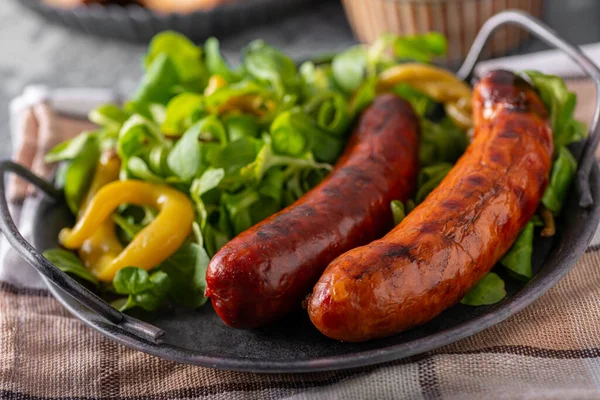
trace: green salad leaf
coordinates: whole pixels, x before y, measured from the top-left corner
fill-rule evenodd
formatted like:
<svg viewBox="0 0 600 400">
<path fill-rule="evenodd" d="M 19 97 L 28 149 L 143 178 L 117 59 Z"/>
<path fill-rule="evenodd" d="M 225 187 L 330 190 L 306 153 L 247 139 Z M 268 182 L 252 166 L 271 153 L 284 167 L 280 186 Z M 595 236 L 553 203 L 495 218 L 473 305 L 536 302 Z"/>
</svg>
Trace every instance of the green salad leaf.
<svg viewBox="0 0 600 400">
<path fill-rule="evenodd" d="M 83 132 L 72 139 L 63 142 L 51 149 L 45 156 L 44 161 L 47 163 L 52 163 L 62 161 L 69 161 L 75 159 L 78 155 L 84 151 L 86 147 L 90 145 L 90 142 L 94 140 L 94 132 Z"/>
<path fill-rule="evenodd" d="M 505 282 L 494 272 L 490 272 L 483 277 L 461 300 L 461 304 L 472 306 L 479 306 L 496 304 L 506 297 Z"/>
<path fill-rule="evenodd" d="M 446 54 L 448 45 L 445 36 L 438 32 L 432 32 L 422 35 L 408 36 L 404 36 L 396 38 L 393 45 L 394 51 L 396 56 L 401 59 L 409 59 L 424 62 L 431 62 L 434 57 Z"/>
<path fill-rule="evenodd" d="M 318 161 L 329 163 L 334 162 L 343 150 L 344 142 L 334 135 L 318 126 L 317 122 L 305 112 L 298 108 L 294 109 L 281 113 L 274 121 L 271 127 L 271 132 L 272 146 L 275 152 L 282 155 L 296 157 L 300 157 L 307 152 L 311 152 Z"/>
<path fill-rule="evenodd" d="M 227 137 L 224 126 L 217 116 L 211 115 L 202 119 L 187 130 L 181 138 L 174 146 L 167 158 L 167 163 L 171 171 L 177 176 L 186 181 L 188 181 L 195 177 L 201 170 L 202 164 L 207 161 L 202 159 L 208 156 L 210 151 L 214 151 L 227 144 Z"/>
<path fill-rule="evenodd" d="M 160 144 L 166 145 L 167 143 L 158 125 L 153 121 L 138 114 L 134 114 L 123 124 L 120 131 L 115 145 L 117 153 L 123 162 L 133 156 L 149 154 L 153 146 Z"/>
<path fill-rule="evenodd" d="M 98 285 L 98 281 L 94 275 L 84 265 L 78 257 L 72 252 L 62 249 L 50 249 L 43 252 L 43 256 L 47 259 L 59 269 L 64 272 L 69 273 L 95 285 Z"/>
<path fill-rule="evenodd" d="M 69 162 L 68 167 L 65 173 L 64 192 L 67 205 L 75 215 L 79 210 L 80 205 L 88 188 L 96 167 L 100 154 L 100 150 L 98 138 L 93 135 L 89 135 L 88 138 L 78 154 Z"/>
<path fill-rule="evenodd" d="M 252 137 L 255 138 L 260 136 L 261 130 L 261 126 L 255 117 L 249 115 L 239 114 L 231 115 L 225 117 L 224 121 L 229 141 L 233 142 L 239 139 Z"/>
<path fill-rule="evenodd" d="M 129 109 L 150 118 L 152 115 L 150 106 L 153 104 L 160 104 L 166 106 L 169 101 L 175 94 L 174 87 L 181 83 L 176 66 L 169 56 L 165 53 L 161 53 L 153 59 L 137 90 L 134 94 L 128 106 Z"/>
<path fill-rule="evenodd" d="M 304 111 L 312 117 L 318 127 L 326 131 L 330 134 L 336 136 L 344 136 L 348 130 L 352 122 L 352 116 L 350 112 L 348 103 L 342 94 L 331 91 L 324 91 L 312 98 L 304 107 Z"/>
<path fill-rule="evenodd" d="M 165 31 L 155 36 L 150 43 L 148 51 L 144 61 L 147 70 L 151 69 L 156 59 L 166 55 L 175 68 L 178 78 L 190 89 L 200 91 L 206 84 L 208 76 L 208 72 L 206 67 L 202 61 L 203 54 L 202 49 L 198 47 L 183 35 L 172 31 Z"/>
<path fill-rule="evenodd" d="M 277 166 L 287 166 L 299 168 L 310 168 L 332 170 L 332 165 L 325 163 L 319 163 L 315 161 L 310 153 L 304 155 L 300 157 L 283 156 L 276 154 L 269 139 L 265 138 L 264 143 L 259 151 L 255 160 L 241 169 L 241 175 L 243 178 L 258 182 L 262 180 L 266 172 L 271 168 Z"/>
<path fill-rule="evenodd" d="M 322 92 L 334 90 L 335 84 L 331 65 L 327 64 L 315 65 L 315 62 L 307 61 L 301 65 L 299 69 L 301 90 L 302 90 L 304 96 L 308 98 Z"/>
<path fill-rule="evenodd" d="M 333 76 L 338 86 L 346 93 L 351 93 L 358 89 L 365 79 L 367 66 L 367 54 L 366 49 L 362 46 L 355 46 L 335 56 L 331 65 Z"/>
<path fill-rule="evenodd" d="M 444 119 L 438 123 L 434 123 L 424 118 L 421 121 L 421 142 L 419 152 L 420 163 L 422 167 L 426 167 L 434 165 L 441 162 L 446 163 L 454 163 L 463 154 L 467 147 L 468 143 L 466 134 L 455 126 L 449 119 Z"/>
<path fill-rule="evenodd" d="M 558 216 L 566 200 L 577 169 L 577 162 L 569 150 L 565 146 L 558 149 L 556 160 L 553 164 L 550 176 L 549 184 L 542 198 L 542 204 L 556 216 Z"/>
<path fill-rule="evenodd" d="M 157 271 L 150 273 L 140 268 L 134 267 L 127 267 L 118 271 L 113 281 L 113 286 L 116 293 L 129 296 L 125 299 L 120 299 L 113 303 L 121 312 L 137 306 L 147 311 L 156 311 L 164 302 L 172 285 L 172 280 L 164 271 Z"/>
<path fill-rule="evenodd" d="M 205 106 L 204 96 L 195 93 L 184 92 L 171 99 L 167 105 L 165 119 L 161 125 L 161 129 L 166 135 L 173 136 L 180 136 L 201 116 Z"/>
<path fill-rule="evenodd" d="M 111 128 L 118 131 L 126 120 L 131 116 L 128 113 L 119 107 L 113 104 L 106 104 L 98 107 L 91 111 L 88 116 L 90 121 L 102 127 Z M 78 135 L 74 140 L 78 138 Z"/>
<path fill-rule="evenodd" d="M 126 241 L 128 242 L 132 240 L 145 226 L 136 223 L 132 217 L 126 217 L 118 213 L 114 213 L 111 217 L 118 227 L 123 231 L 126 236 Z"/>
<path fill-rule="evenodd" d="M 228 82 L 232 82 L 236 80 L 236 75 L 232 72 L 221 54 L 219 42 L 216 38 L 212 37 L 206 40 L 205 47 L 204 47 L 206 55 L 206 67 L 210 75 L 218 75 Z"/>
<path fill-rule="evenodd" d="M 209 168 L 202 174 L 200 178 L 196 179 L 192 185 L 192 192 L 196 193 L 197 196 L 200 196 L 208 192 L 213 189 L 218 187 L 219 183 L 222 181 L 225 176 L 225 171 L 221 168 Z"/>
<path fill-rule="evenodd" d="M 204 291 L 206 287 L 206 270 L 210 259 L 205 249 L 196 243 L 186 243 L 179 250 L 160 265 L 160 270 L 168 276 L 172 283 L 168 294 L 172 301 L 177 304 L 192 308 L 196 308 L 205 304 L 207 300 L 204 296 Z"/>
<path fill-rule="evenodd" d="M 405 206 L 404 205 L 401 201 L 397 200 L 393 200 L 390 205 L 391 207 L 392 212 L 394 221 L 394 225 L 397 225 L 405 218 L 406 214 Z"/>
<path fill-rule="evenodd" d="M 529 222 L 520 234 L 508 252 L 503 257 L 499 262 L 506 267 L 515 278 L 526 281 L 532 278 L 532 268 L 531 257 L 533 252 L 534 222 Z"/>
<path fill-rule="evenodd" d="M 423 168 L 422 168 L 418 176 L 418 187 L 415 199 L 416 204 L 421 203 L 433 189 L 435 189 L 452 168 L 453 164 L 443 162 Z"/>
<path fill-rule="evenodd" d="M 126 169 L 129 177 L 143 180 L 154 183 L 163 184 L 167 181 L 154 173 L 143 159 L 134 155 L 133 157 L 129 158 L 126 165 Z"/>
<path fill-rule="evenodd" d="M 392 92 L 408 101 L 419 116 L 423 117 L 429 114 L 433 110 L 436 105 L 436 103 L 433 99 L 417 90 L 413 88 L 410 84 L 406 83 L 401 83 L 392 88 Z"/>
<path fill-rule="evenodd" d="M 574 114 L 577 98 L 576 94 L 569 91 L 563 79 L 557 76 L 544 74 L 536 71 L 526 71 L 524 73 L 531 81 L 539 93 L 542 100 L 547 107 L 551 123 L 554 139 L 554 145 L 557 150 L 567 145 L 584 139 L 587 135 L 587 129 L 585 125 L 574 118 Z"/>
<path fill-rule="evenodd" d="M 248 73 L 260 82 L 268 82 L 280 96 L 287 94 L 294 95 L 298 87 L 297 66 L 295 62 L 288 56 L 276 49 L 268 45 L 261 40 L 256 40 L 249 44 L 244 51 L 243 58 L 243 64 Z"/>
</svg>

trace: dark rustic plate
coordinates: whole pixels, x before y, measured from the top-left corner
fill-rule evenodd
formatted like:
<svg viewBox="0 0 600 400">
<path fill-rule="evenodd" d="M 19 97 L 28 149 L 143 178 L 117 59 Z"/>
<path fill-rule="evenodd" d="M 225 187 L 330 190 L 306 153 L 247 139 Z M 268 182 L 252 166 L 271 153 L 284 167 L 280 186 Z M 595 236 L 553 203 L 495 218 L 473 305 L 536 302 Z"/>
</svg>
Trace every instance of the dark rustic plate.
<svg viewBox="0 0 600 400">
<path fill-rule="evenodd" d="M 52 283 L 46 280 L 53 295 L 71 312 L 90 326 L 124 345 L 170 360 L 219 368 L 258 372 L 301 372 L 349 368 L 393 360 L 428 351 L 466 337 L 496 324 L 530 304 L 565 275 L 586 249 L 594 234 L 600 218 L 600 201 L 596 201 L 591 209 L 580 208 L 576 201 L 571 201 L 565 211 L 560 237 L 541 241 L 535 245 L 534 270 L 537 274 L 526 286 L 506 278 L 508 296 L 501 304 L 484 307 L 471 307 L 457 304 L 426 325 L 390 338 L 359 344 L 342 343 L 329 339 L 318 332 L 311 324 L 305 313 L 299 312 L 272 326 L 256 331 L 237 330 L 226 327 L 208 304 L 197 311 L 175 308 L 160 315 L 138 314 L 140 318 L 166 331 L 165 342 L 158 344 L 141 339 L 106 321 L 76 301 Z M 34 232 L 33 244 L 39 251 L 57 246 L 56 238 L 60 229 L 73 223 L 71 212 L 63 203 L 43 201 L 33 225 L 45 227 Z M 595 164 L 590 180 L 593 198 L 600 199 L 600 169 Z"/>
<path fill-rule="evenodd" d="M 65 9 L 51 6 L 46 4 L 41 0 L 21 0 L 22 4 L 49 20 L 89 34 L 105 37 L 117 38 L 132 41 L 148 41 L 156 34 L 165 30 L 174 30 L 182 33 L 194 40 L 202 40 L 210 36 L 221 36 L 239 31 L 248 27 L 267 23 L 301 8 L 316 3 L 318 0 L 244 0 L 227 3 L 210 10 L 193 12 L 188 14 L 160 14 L 136 5 L 126 6 L 93 4 L 72 9 Z"/>
<path fill-rule="evenodd" d="M 522 310 L 560 280 L 573 266 L 589 245 L 600 220 L 600 169 L 594 160 L 594 153 L 600 138 L 597 107 L 589 139 L 573 149 L 580 162 L 574 193 L 566 205 L 562 219 L 559 223 L 559 235 L 551 239 L 539 239 L 534 248 L 534 278 L 525 285 L 507 278 L 507 298 L 497 305 L 483 307 L 454 306 L 426 325 L 389 338 L 358 344 L 340 343 L 324 337 L 312 326 L 305 313 L 299 312 L 265 329 L 249 331 L 227 328 L 208 305 L 198 310 L 174 308 L 159 314 L 137 314 L 136 318 L 121 314 L 54 266 L 41 256 L 40 251 L 57 246 L 56 239 L 60 229 L 73 223 L 72 217 L 56 189 L 19 165 L 9 162 L 0 163 L 0 176 L 13 171 L 35 184 L 49 196 L 42 200 L 34 222 L 40 228 L 35 232 L 32 246 L 23 239 L 9 216 L 5 193 L 4 181 L 0 178 L 0 226 L 13 247 L 41 273 L 53 295 L 71 312 L 91 327 L 112 339 L 132 348 L 174 361 L 223 369 L 257 372 L 303 372 L 344 369 L 395 360 L 431 350 L 469 336 L 493 325 Z M 495 28 L 506 23 L 515 23 L 568 53 L 600 87 L 600 71 L 576 49 L 563 41 L 536 20 L 518 12 L 505 12 L 487 22 L 459 73 L 460 77 L 468 79 L 483 45 Z"/>
</svg>

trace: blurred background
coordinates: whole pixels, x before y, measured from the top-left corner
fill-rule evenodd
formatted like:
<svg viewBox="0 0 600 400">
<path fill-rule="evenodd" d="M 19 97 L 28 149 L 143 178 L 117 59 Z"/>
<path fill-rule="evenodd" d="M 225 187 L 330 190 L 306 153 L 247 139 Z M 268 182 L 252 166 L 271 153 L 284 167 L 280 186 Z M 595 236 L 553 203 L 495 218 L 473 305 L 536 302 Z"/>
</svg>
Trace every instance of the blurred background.
<svg viewBox="0 0 600 400">
<path fill-rule="evenodd" d="M 230 63 L 236 63 L 241 48 L 252 39 L 261 38 L 290 54 L 294 59 L 302 59 L 316 54 L 341 50 L 359 41 L 369 41 L 385 30 L 409 34 L 429 30 L 443 31 L 449 38 L 449 59 L 444 61 L 452 67 L 462 58 L 482 22 L 490 16 L 506 8 L 520 8 L 538 16 L 571 42 L 581 44 L 600 42 L 600 0 L 288 0 L 142 0 L 132 6 L 97 4 L 107 2 L 98 0 L 0 0 L 0 158 L 10 155 L 9 132 L 9 104 L 11 99 L 20 94 L 27 85 L 42 84 L 51 87 L 110 87 L 126 95 L 134 90 L 141 74 L 141 60 L 149 38 L 158 31 L 165 29 L 177 29 L 191 36 L 200 43 L 209 35 L 216 35 L 221 41 L 222 50 Z M 543 45 L 514 30 L 500 33 L 489 56 L 525 53 L 544 49 Z M 122 0 L 119 3 L 136 3 Z"/>
</svg>

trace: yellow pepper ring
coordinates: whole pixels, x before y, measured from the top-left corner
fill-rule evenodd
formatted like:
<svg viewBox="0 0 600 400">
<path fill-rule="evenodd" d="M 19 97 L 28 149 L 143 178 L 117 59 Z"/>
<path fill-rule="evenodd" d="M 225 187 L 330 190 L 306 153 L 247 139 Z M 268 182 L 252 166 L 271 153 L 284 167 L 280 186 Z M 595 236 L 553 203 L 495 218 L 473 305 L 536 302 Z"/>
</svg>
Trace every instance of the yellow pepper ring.
<svg viewBox="0 0 600 400">
<path fill-rule="evenodd" d="M 378 79 L 377 85 L 377 89 L 381 91 L 388 90 L 399 83 L 406 82 L 408 83 L 417 81 L 424 82 L 451 82 L 464 87 L 470 92 L 470 88 L 464 82 L 460 80 L 452 73 L 444 69 L 432 65 L 416 63 L 406 63 L 397 65 L 386 70 L 381 73 Z"/>
<path fill-rule="evenodd" d="M 444 104 L 448 116 L 459 126 L 466 129 L 472 126 L 471 105 L 470 107 L 471 89 L 467 84 L 460 80 L 452 73 L 443 69 L 431 65 L 415 63 L 399 64 L 382 72 L 379 77 L 377 83 L 376 88 L 379 93 L 387 91 L 400 83 L 406 83 L 437 101 Z"/>
<path fill-rule="evenodd" d="M 462 83 L 458 84 L 455 82 L 424 82 L 416 81 L 409 83 L 412 87 L 421 92 L 438 101 L 446 103 L 451 102 L 455 102 L 464 98 L 470 99 L 471 93 L 470 88 Z"/>
<path fill-rule="evenodd" d="M 446 113 L 453 122 L 460 128 L 467 129 L 473 126 L 472 115 L 472 108 L 463 106 L 458 102 L 456 103 L 446 103 L 444 108 Z"/>
<path fill-rule="evenodd" d="M 98 228 L 95 233 L 83 242 L 78 252 L 80 258 L 86 267 L 95 272 L 97 265 L 107 263 L 118 256 L 122 251 L 123 247 L 116 234 L 116 228 L 115 223 L 111 218 L 107 218 Z M 95 171 L 89 190 L 80 207 L 79 218 L 83 215 L 97 192 L 105 185 L 118 179 L 120 166 L 120 159 L 115 155 L 104 153 L 101 158 Z"/>
<path fill-rule="evenodd" d="M 194 213 L 191 201 L 183 193 L 164 185 L 159 185 L 135 180 L 111 182 L 100 189 L 92 200 L 81 218 L 72 230 L 67 228 L 63 229 L 59 235 L 59 241 L 65 248 L 74 249 L 81 247 L 84 242 L 96 232 L 103 222 L 109 218 L 114 210 L 122 204 L 144 205 L 156 208 L 159 212 L 155 220 L 136 235 L 126 248 L 115 258 L 105 257 L 103 261 L 93 267 L 92 271 L 101 281 L 111 281 L 119 270 L 132 265 L 149 271 L 171 255 L 180 247 L 191 232 L 194 218 Z"/>
</svg>

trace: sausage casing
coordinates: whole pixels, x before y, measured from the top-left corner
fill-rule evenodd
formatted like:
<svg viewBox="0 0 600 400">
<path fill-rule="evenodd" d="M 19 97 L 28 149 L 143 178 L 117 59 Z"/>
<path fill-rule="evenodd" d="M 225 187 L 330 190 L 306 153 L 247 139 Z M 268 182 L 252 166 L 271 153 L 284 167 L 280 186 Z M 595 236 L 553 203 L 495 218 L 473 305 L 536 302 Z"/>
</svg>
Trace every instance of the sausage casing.
<svg viewBox="0 0 600 400">
<path fill-rule="evenodd" d="M 318 185 L 293 204 L 242 233 L 227 244 L 215 255 L 208 266 L 206 295 L 211 298 L 214 309 L 227 325 L 238 328 L 254 328 L 268 323 L 300 306 L 302 301 L 312 288 L 329 262 L 347 250 L 367 243 L 384 235 L 392 226 L 391 201 L 395 199 L 406 200 L 414 193 L 418 168 L 418 119 L 407 102 L 392 95 L 382 95 L 363 113 L 345 151 L 330 174 Z"/>
<path fill-rule="evenodd" d="M 308 303 L 308 310 L 312 323 L 325 335 L 338 340 L 355 342 L 388 336 L 427 322 L 460 300 L 499 260 L 508 250 L 528 221 L 532 218 L 547 185 L 553 154 L 553 140 L 545 106 L 533 88 L 521 78 L 507 71 L 494 71 L 482 79 L 474 88 L 473 101 L 475 130 L 472 143 L 447 176 L 434 191 L 393 230 L 381 239 L 343 254 L 330 264 L 316 285 Z"/>
</svg>

